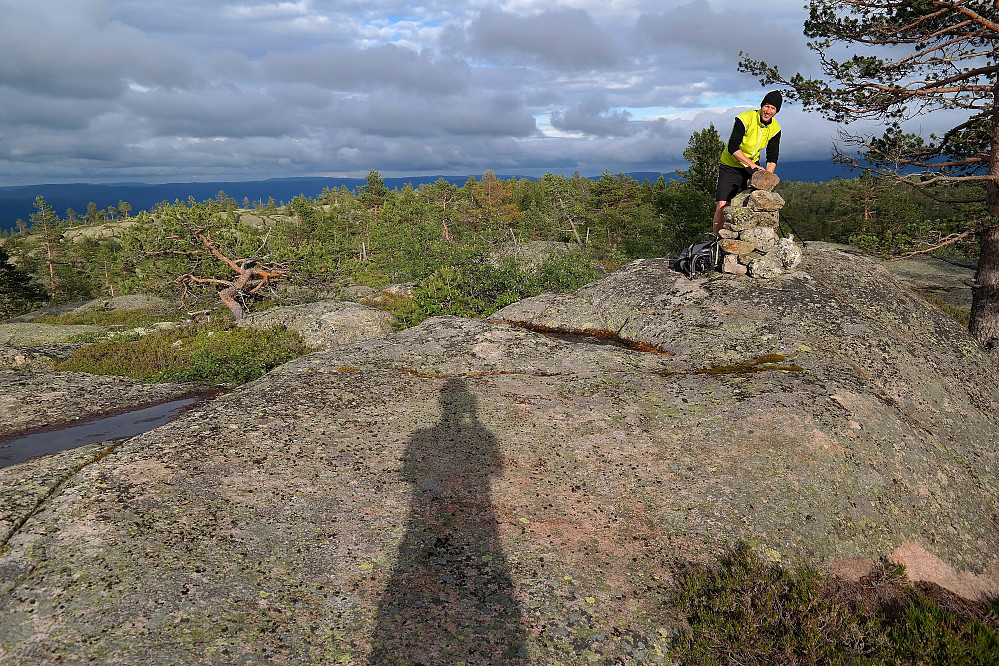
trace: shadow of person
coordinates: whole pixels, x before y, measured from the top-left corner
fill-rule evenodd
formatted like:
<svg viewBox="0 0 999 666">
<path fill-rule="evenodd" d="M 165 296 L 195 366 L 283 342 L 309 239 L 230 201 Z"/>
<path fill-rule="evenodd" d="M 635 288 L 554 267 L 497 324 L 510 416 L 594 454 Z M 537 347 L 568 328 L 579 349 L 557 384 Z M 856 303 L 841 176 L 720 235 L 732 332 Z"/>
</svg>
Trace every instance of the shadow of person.
<svg viewBox="0 0 999 666">
<path fill-rule="evenodd" d="M 500 471 L 497 439 L 477 420 L 475 395 L 470 394 L 463 380 L 449 379 L 440 392 L 441 420 L 435 427 L 414 432 L 406 448 L 403 474 L 413 487 L 407 527 L 390 580 L 379 602 L 369 664 L 420 664 L 425 665 L 526 664 L 526 637 L 506 557 L 502 552 L 490 496 L 490 476 Z"/>
</svg>

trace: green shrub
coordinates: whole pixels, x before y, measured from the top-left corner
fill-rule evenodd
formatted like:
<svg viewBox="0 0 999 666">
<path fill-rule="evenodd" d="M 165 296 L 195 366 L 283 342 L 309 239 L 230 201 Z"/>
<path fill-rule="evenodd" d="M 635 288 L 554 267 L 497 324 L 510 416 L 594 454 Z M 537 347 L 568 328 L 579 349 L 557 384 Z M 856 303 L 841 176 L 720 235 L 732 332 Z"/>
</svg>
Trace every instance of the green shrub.
<svg viewBox="0 0 999 666">
<path fill-rule="evenodd" d="M 156 333 L 134 341 L 102 341 L 79 350 L 73 356 L 56 364 L 56 370 L 88 372 L 94 374 L 120 375 L 156 381 L 206 382 L 244 382 L 249 381 L 290 360 L 310 351 L 299 334 L 277 327 L 266 330 L 242 329 L 229 325 L 193 326 Z"/>
<path fill-rule="evenodd" d="M 991 618 L 989 624 L 969 613 L 962 614 L 944 608 L 928 596 L 906 584 L 900 566 L 893 571 L 880 568 L 861 593 L 841 581 L 833 582 L 813 568 L 805 567 L 790 571 L 764 560 L 744 543 L 725 555 L 716 566 L 695 565 L 679 573 L 672 611 L 686 620 L 690 630 L 672 640 L 671 655 L 678 664 L 895 664 L 904 663 L 949 664 L 993 664 L 999 652 L 999 623 L 994 602 L 983 604 L 983 615 Z"/>
<path fill-rule="evenodd" d="M 485 256 L 479 255 L 468 258 L 462 265 L 444 265 L 419 284 L 414 291 L 415 317 L 420 320 L 437 315 L 449 315 L 469 317 L 483 317 L 519 300 L 545 292 L 564 292 L 574 290 L 595 279 L 597 275 L 588 258 L 580 252 L 569 255 L 548 257 L 537 270 L 523 269 L 516 260 L 509 259 L 497 265 L 491 264 Z"/>
</svg>

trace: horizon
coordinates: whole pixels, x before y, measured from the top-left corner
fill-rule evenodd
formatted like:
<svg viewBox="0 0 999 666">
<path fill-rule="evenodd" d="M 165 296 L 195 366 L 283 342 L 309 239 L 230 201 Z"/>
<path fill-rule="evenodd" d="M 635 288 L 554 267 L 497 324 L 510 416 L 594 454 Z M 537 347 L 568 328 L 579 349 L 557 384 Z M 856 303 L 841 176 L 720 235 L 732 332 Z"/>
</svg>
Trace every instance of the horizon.
<svg viewBox="0 0 999 666">
<path fill-rule="evenodd" d="M 220 190 L 236 200 L 266 201 L 270 198 L 286 203 L 299 194 L 312 198 L 322 193 L 318 182 L 316 192 L 301 191 L 299 186 L 308 181 L 328 181 L 335 187 L 347 184 L 352 190 L 365 182 L 366 173 L 361 177 L 318 176 L 285 177 L 237 181 L 175 181 L 160 183 L 128 182 L 106 183 L 71 182 L 0 186 L 0 230 L 14 231 L 18 218 L 27 222 L 34 211 L 34 198 L 41 195 L 62 220 L 68 207 L 81 216 L 92 201 L 102 210 L 121 201 L 129 202 L 135 213 L 148 209 L 164 200 L 186 199 L 190 196 L 203 200 L 213 198 Z M 806 177 L 784 179 L 790 181 L 818 182 L 850 176 L 845 166 L 819 160 L 806 162 L 786 162 L 785 167 L 803 172 Z M 480 180 L 483 174 L 410 174 L 399 176 L 387 176 L 378 172 L 390 190 L 398 189 L 409 183 L 415 188 L 443 178 L 461 186 L 470 177 Z M 643 178 L 654 182 L 660 174 L 668 181 L 679 179 L 675 171 L 619 171 L 642 182 Z M 500 179 L 521 178 L 536 180 L 544 176 L 498 173 L 494 174 Z M 601 173 L 588 175 L 580 173 L 582 177 L 596 181 Z M 571 172 L 556 175 L 572 176 Z M 255 189 L 254 197 L 249 195 Z"/>
</svg>

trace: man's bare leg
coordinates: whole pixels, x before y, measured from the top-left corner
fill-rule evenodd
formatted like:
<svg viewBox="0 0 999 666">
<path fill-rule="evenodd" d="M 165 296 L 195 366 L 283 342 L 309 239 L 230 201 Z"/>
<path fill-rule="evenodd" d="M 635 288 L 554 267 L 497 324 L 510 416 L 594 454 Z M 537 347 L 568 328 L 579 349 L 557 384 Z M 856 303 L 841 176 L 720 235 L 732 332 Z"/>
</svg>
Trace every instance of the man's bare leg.
<svg viewBox="0 0 999 666">
<path fill-rule="evenodd" d="M 729 204 L 725 201 L 719 201 L 717 204 L 713 220 L 713 234 L 718 235 L 724 225 L 724 218 L 722 212 L 723 208 Z"/>
</svg>

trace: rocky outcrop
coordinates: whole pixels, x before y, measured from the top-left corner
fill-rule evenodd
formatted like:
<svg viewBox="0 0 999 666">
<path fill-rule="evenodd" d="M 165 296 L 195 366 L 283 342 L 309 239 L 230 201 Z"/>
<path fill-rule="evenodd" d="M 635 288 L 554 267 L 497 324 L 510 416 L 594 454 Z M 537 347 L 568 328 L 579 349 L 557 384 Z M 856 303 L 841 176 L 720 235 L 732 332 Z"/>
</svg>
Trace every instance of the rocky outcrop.
<svg viewBox="0 0 999 666">
<path fill-rule="evenodd" d="M 396 318 L 389 313 L 352 302 L 324 301 L 293 306 L 276 307 L 250 314 L 236 323 L 242 328 L 267 328 L 280 325 L 299 333 L 309 345 L 315 348 L 326 348 L 358 341 L 384 337 L 392 331 Z"/>
<path fill-rule="evenodd" d="M 547 260 L 553 257 L 566 256 L 580 250 L 579 246 L 568 243 L 545 241 L 521 242 L 505 243 L 491 252 L 489 259 L 492 264 L 498 265 L 505 260 L 514 259 L 524 268 L 530 270 L 536 270 Z"/>
<path fill-rule="evenodd" d="M 69 325 L 29 323 L 0 323 L 0 346 L 27 347 L 69 342 L 75 337 L 86 334 L 97 334 L 106 331 L 104 327 L 93 325 Z"/>
<path fill-rule="evenodd" d="M 95 225 L 80 225 L 66 229 L 63 233 L 63 240 L 80 245 L 86 242 L 103 243 L 114 241 L 120 242 L 125 232 L 132 227 L 139 224 L 139 220 L 132 218 Z"/>
<path fill-rule="evenodd" d="M 158 312 L 166 312 L 170 310 L 171 306 L 170 302 L 158 296 L 147 294 L 129 294 L 110 298 L 105 298 L 71 302 L 40 309 L 6 320 L 7 323 L 29 323 L 43 318 L 65 316 L 77 316 L 100 311 L 143 310 Z"/>
<path fill-rule="evenodd" d="M 798 269 L 767 281 L 720 274 L 690 281 L 660 260 L 638 261 L 570 295 L 541 295 L 506 308 L 491 321 L 439 317 L 385 338 L 338 346 L 298 359 L 78 468 L 12 532 L 0 554 L 0 661 L 17 665 L 50 661 L 344 663 L 584 663 L 656 660 L 676 623 L 663 609 L 677 563 L 710 558 L 737 540 L 780 562 L 807 561 L 831 569 L 886 557 L 903 562 L 911 578 L 932 580 L 968 597 L 999 593 L 999 492 L 993 482 L 999 465 L 999 374 L 962 328 L 914 294 L 878 264 L 832 248 L 810 248 Z M 25 506 L 15 479 L 32 477 L 28 463 L 0 473 L 0 505 Z"/>
</svg>

